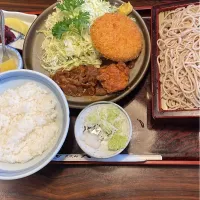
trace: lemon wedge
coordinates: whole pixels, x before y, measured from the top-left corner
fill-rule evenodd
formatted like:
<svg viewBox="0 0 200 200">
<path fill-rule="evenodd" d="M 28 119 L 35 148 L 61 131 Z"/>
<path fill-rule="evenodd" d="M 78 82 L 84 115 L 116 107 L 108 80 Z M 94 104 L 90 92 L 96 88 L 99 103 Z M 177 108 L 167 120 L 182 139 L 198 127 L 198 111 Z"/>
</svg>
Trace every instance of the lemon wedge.
<svg viewBox="0 0 200 200">
<path fill-rule="evenodd" d="M 133 9 L 133 7 L 130 3 L 129 1 L 128 3 L 124 3 L 118 8 L 118 12 L 123 14 L 127 15 L 131 13 Z"/>
<path fill-rule="evenodd" d="M 27 34 L 29 28 L 27 24 L 26 24 L 22 21 L 16 18 L 5 18 L 5 25 L 6 25 L 12 29 L 21 33 L 24 35 L 26 35 L 26 32 Z"/>
<path fill-rule="evenodd" d="M 3 72 L 11 70 L 17 69 L 16 63 L 15 63 L 14 59 L 10 59 L 0 64 L 0 72 Z"/>
</svg>

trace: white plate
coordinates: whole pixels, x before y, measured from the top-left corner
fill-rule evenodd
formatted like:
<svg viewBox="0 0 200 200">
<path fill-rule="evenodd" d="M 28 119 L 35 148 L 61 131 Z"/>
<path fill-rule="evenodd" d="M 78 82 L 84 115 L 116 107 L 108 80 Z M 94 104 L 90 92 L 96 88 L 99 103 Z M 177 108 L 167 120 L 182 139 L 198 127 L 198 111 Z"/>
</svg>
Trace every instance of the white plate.
<svg viewBox="0 0 200 200">
<path fill-rule="evenodd" d="M 34 21 L 37 17 L 37 15 L 29 14 L 22 13 L 18 12 L 4 11 L 3 9 L 3 11 L 5 18 L 16 18 L 22 21 L 30 27 Z M 25 37 L 21 34 L 15 31 L 11 30 L 14 34 L 16 37 L 15 41 L 11 42 L 13 43 L 7 44 L 10 46 L 21 50 L 23 49 L 23 45 Z"/>
</svg>

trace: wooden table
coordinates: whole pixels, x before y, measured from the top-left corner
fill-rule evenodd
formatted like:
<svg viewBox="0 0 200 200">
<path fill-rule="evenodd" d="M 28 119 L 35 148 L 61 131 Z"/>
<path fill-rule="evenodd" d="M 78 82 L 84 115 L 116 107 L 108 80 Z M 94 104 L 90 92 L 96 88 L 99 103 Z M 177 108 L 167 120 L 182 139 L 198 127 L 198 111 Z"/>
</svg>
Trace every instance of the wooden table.
<svg viewBox="0 0 200 200">
<path fill-rule="evenodd" d="M 0 181 L 0 200 L 24 200 L 32 200 L 55 199 L 59 200 L 63 199 L 72 200 L 87 200 L 91 199 L 100 200 L 106 199 L 115 200 L 129 200 L 133 199 L 138 200 L 143 199 L 147 200 L 154 199 L 194 200 L 199 198 L 199 168 L 194 166 L 98 166 L 58 165 L 49 164 L 49 165 L 36 174 L 24 179 L 12 181 Z M 54 0 L 36 0 L 32 1 L 22 0 L 0 0 L 0 8 L 6 10 L 10 10 L 26 12 L 42 11 L 56 1 Z M 139 9 L 143 6 L 149 8 L 153 5 L 161 3 L 171 2 L 166 0 L 135 0 L 131 3 Z"/>
</svg>

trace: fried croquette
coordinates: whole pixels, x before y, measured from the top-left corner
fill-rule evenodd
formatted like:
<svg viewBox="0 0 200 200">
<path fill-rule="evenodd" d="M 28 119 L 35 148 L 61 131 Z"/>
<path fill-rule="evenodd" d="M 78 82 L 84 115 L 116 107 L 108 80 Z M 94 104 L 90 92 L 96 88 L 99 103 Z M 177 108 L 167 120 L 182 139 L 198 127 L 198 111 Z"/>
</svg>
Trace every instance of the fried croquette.
<svg viewBox="0 0 200 200">
<path fill-rule="evenodd" d="M 102 86 L 106 91 L 107 93 L 111 93 L 123 90 L 124 89 L 127 87 L 129 79 L 129 68 L 125 66 L 127 65 L 124 63 L 120 63 L 116 64 L 112 64 L 107 66 L 104 66 L 100 68 L 98 73 L 97 80 L 99 80 Z"/>
<path fill-rule="evenodd" d="M 143 42 L 142 37 L 141 31 L 137 25 L 133 20 L 126 16 L 122 14 L 118 13 L 107 13 L 102 16 L 96 19 L 92 25 L 90 30 L 91 36 L 92 41 L 95 48 L 106 58 L 115 61 L 120 61 L 124 62 L 129 61 L 138 57 L 142 49 Z"/>
</svg>

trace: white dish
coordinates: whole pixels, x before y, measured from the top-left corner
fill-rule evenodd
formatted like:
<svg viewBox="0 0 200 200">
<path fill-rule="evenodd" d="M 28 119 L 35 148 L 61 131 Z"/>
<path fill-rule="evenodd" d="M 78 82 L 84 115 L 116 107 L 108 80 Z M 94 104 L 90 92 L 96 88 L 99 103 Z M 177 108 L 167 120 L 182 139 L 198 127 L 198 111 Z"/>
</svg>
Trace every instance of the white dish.
<svg viewBox="0 0 200 200">
<path fill-rule="evenodd" d="M 91 104 L 91 105 L 88 106 L 80 112 L 80 113 L 76 120 L 75 125 L 75 137 L 78 144 L 83 151 L 87 154 L 92 157 L 99 158 L 109 158 L 121 153 L 128 145 L 131 139 L 132 135 L 132 124 L 130 119 L 128 115 L 124 109 L 118 105 L 112 102 L 102 101 Z M 116 151 L 111 151 L 105 148 L 97 149 L 90 147 L 92 146 L 87 145 L 83 139 L 84 125 L 85 118 L 91 110 L 95 109 L 95 107 L 100 105 L 101 104 L 110 104 L 115 106 L 119 108 L 122 113 L 123 114 L 124 114 L 127 120 L 128 128 L 129 132 L 128 133 L 128 139 L 124 148 Z"/>
<path fill-rule="evenodd" d="M 25 177 L 30 175 L 38 171 L 48 164 L 55 156 L 58 152 L 62 146 L 66 138 L 68 132 L 70 119 L 69 116 L 69 108 L 68 103 L 65 96 L 62 91 L 57 85 L 57 84 L 48 77 L 40 73 L 29 70 L 14 70 L 0 74 L 0 94 L 6 90 L 10 88 L 15 88 L 30 80 L 38 82 L 41 85 L 48 88 L 49 90 L 53 92 L 58 101 L 58 108 L 60 115 L 59 117 L 61 121 L 61 129 L 59 137 L 56 143 L 53 147 L 46 151 L 40 156 L 38 156 L 31 160 L 25 163 L 17 163 L 13 164 L 0 162 L 0 179 L 5 180 L 17 179 Z"/>
<path fill-rule="evenodd" d="M 21 56 L 19 52 L 15 49 L 11 47 L 7 46 L 6 45 L 7 52 L 9 57 L 14 59 L 15 63 L 16 63 L 17 69 L 22 69 L 23 67 L 23 61 Z M 2 63 L 2 56 L 3 58 L 2 49 L 2 45 L 0 45 L 0 63 Z"/>
<path fill-rule="evenodd" d="M 21 13 L 22 12 L 18 12 L 4 11 L 3 9 L 4 17 L 7 18 L 16 18 L 22 21 L 30 27 L 34 21 L 37 17 L 37 15 Z M 16 38 L 12 43 L 8 44 L 9 46 L 22 50 L 23 48 L 24 41 L 25 37 L 21 34 L 17 32 L 12 30 L 12 31 L 16 37 Z"/>
</svg>

